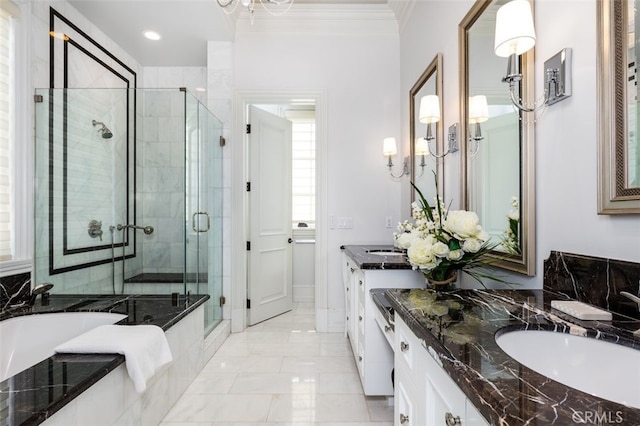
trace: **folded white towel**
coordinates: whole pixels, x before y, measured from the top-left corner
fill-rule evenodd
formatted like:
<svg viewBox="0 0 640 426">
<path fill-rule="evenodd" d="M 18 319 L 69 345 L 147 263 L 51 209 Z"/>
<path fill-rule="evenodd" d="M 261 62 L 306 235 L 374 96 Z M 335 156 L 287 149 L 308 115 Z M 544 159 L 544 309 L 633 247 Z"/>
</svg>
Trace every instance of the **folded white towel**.
<svg viewBox="0 0 640 426">
<path fill-rule="evenodd" d="M 146 381 L 162 366 L 172 361 L 172 355 L 164 332 L 160 327 L 153 325 L 124 326 L 120 325 L 101 325 L 54 348 L 56 353 L 114 353 L 123 354 L 126 359 L 126 366 L 129 376 L 133 382 L 137 392 L 142 393 L 146 388 Z"/>
</svg>

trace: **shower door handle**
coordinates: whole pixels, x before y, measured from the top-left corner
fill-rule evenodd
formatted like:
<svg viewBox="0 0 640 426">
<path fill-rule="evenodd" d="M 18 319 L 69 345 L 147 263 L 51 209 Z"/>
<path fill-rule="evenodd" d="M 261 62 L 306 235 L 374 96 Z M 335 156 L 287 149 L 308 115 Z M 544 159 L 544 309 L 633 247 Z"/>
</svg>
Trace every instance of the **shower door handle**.
<svg viewBox="0 0 640 426">
<path fill-rule="evenodd" d="M 199 233 L 207 232 L 210 228 L 210 217 L 207 212 L 195 212 L 192 216 L 192 228 L 194 232 Z M 198 227 L 196 227 L 196 217 L 200 215 L 202 215 L 206 216 L 206 222 L 207 224 L 206 229 L 201 229 Z M 200 222 L 198 219 L 198 226 Z"/>
</svg>

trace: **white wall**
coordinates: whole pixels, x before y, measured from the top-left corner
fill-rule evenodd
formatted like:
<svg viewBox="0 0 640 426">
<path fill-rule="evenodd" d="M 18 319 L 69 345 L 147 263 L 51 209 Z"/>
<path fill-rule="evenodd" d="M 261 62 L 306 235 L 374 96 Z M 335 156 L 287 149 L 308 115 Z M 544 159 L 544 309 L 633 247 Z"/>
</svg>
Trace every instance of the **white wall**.
<svg viewBox="0 0 640 426">
<path fill-rule="evenodd" d="M 536 99 L 542 94 L 543 62 L 563 48 L 573 48 L 573 97 L 548 108 L 536 125 L 536 179 L 537 249 L 536 276 L 529 278 L 516 275 L 508 279 L 536 287 L 542 287 L 543 273 L 543 260 L 548 257 L 551 250 L 640 262 L 640 216 L 597 216 L 597 189 L 596 0 L 535 0 L 535 17 L 537 37 L 536 52 Z M 444 64 L 444 128 L 459 120 L 458 60 L 458 25 L 472 5 L 472 0 L 417 2 L 406 26 L 401 31 L 401 89 L 404 94 L 437 52 L 442 52 Z M 445 195 L 448 200 L 454 198 L 454 206 L 459 202 L 459 166 L 460 154 L 456 153 L 445 160 Z M 402 120 L 404 140 L 408 144 L 408 105 L 402 104 Z M 408 188 L 403 188 L 402 213 L 408 216 Z"/>
<path fill-rule="evenodd" d="M 196 89 L 207 88 L 207 67 L 171 67 L 165 66 L 163 67 L 144 67 L 144 77 L 139 83 L 139 87 L 150 89 L 161 88 L 177 88 L 186 87 L 189 92 L 197 99 L 205 105 L 207 105 L 207 93 Z"/>
<path fill-rule="evenodd" d="M 374 24 L 355 19 L 347 21 L 307 18 L 300 23 L 294 36 L 289 30 L 290 22 L 281 17 L 275 25 L 262 31 L 257 20 L 254 26 L 239 27 L 234 46 L 234 86 L 237 91 L 266 90 L 325 90 L 327 98 L 327 117 L 326 138 L 328 146 L 327 169 L 327 215 L 353 217 L 353 229 L 329 229 L 327 241 L 328 276 L 328 321 L 330 330 L 337 331 L 342 328 L 344 306 L 340 267 L 340 245 L 354 243 L 391 243 L 391 229 L 385 229 L 385 216 L 392 216 L 394 222 L 400 219 L 400 184 L 389 177 L 382 151 L 382 139 L 387 136 L 400 137 L 398 32 L 395 20 L 383 20 Z M 401 164 L 401 155 L 395 161 Z"/>
</svg>

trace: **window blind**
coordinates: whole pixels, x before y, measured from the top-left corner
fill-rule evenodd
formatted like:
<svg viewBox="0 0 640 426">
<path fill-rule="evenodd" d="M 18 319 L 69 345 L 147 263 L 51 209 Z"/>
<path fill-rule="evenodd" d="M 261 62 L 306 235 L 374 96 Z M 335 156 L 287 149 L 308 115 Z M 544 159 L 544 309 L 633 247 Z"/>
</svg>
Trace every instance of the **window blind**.
<svg viewBox="0 0 640 426">
<path fill-rule="evenodd" d="M 13 116 L 14 106 L 14 65 L 15 61 L 14 54 L 14 30 L 13 19 L 18 18 L 19 10 L 16 5 L 7 0 L 0 0 L 0 261 L 12 260 L 13 256 L 13 240 L 12 181 L 13 172 L 12 165 L 15 117 Z"/>
<path fill-rule="evenodd" d="M 298 114 L 294 115 L 288 112 L 287 116 L 292 122 L 292 219 L 294 224 L 300 222 L 315 223 L 315 118 L 313 112 L 306 112 L 306 114 Z"/>
</svg>

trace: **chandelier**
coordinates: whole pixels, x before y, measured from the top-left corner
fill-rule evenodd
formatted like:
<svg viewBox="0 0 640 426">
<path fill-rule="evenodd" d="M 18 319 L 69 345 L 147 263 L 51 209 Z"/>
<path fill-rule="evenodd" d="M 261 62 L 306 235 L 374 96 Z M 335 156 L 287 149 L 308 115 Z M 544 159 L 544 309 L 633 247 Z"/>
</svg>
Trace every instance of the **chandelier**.
<svg viewBox="0 0 640 426">
<path fill-rule="evenodd" d="M 215 0 L 225 13 L 230 14 L 234 13 L 240 3 L 249 11 L 250 20 L 253 24 L 254 12 L 256 3 L 261 4 L 264 9 L 270 14 L 274 16 L 283 16 L 291 7 L 293 0 Z"/>
</svg>

